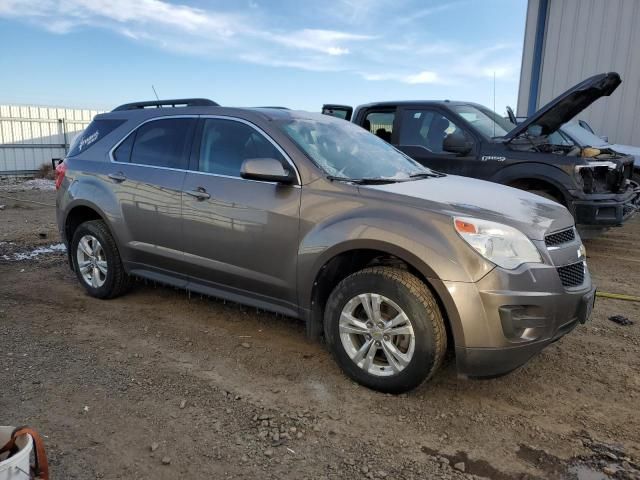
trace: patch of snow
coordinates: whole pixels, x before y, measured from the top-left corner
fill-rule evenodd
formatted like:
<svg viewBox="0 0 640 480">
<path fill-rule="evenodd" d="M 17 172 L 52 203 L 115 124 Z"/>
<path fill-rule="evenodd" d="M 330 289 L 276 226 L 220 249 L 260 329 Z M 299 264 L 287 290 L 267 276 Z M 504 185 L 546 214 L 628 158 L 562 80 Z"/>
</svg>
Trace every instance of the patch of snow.
<svg viewBox="0 0 640 480">
<path fill-rule="evenodd" d="M 35 258 L 39 256 L 57 252 L 66 252 L 66 247 L 62 242 L 57 244 L 53 244 L 46 246 L 38 247 L 31 251 L 30 252 L 14 253 L 10 255 L 3 255 L 2 259 L 10 261 L 19 261 L 30 260 Z"/>
<path fill-rule="evenodd" d="M 30 190 L 51 191 L 55 190 L 55 180 L 43 179 L 39 178 L 37 179 L 33 179 L 27 180 L 23 182 L 15 182 L 11 181 L 3 185 L 0 185 L 0 190 L 23 191 Z"/>
</svg>

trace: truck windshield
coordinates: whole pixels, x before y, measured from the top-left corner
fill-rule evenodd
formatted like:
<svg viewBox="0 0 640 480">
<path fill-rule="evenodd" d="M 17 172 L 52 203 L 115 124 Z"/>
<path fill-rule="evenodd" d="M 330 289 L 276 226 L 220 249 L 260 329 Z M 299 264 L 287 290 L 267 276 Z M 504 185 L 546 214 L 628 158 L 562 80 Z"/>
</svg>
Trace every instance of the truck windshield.
<svg viewBox="0 0 640 480">
<path fill-rule="evenodd" d="M 473 126 L 486 137 L 492 138 L 504 136 L 515 127 L 511 122 L 488 109 L 482 108 L 472 105 L 452 105 L 452 109 Z"/>
<path fill-rule="evenodd" d="M 404 181 L 438 175 L 410 158 L 383 140 L 354 124 L 327 116 L 315 117 L 311 119 L 296 118 L 282 121 L 280 125 L 285 134 L 300 147 L 311 160 L 330 176 L 345 180 L 382 179 Z"/>
</svg>

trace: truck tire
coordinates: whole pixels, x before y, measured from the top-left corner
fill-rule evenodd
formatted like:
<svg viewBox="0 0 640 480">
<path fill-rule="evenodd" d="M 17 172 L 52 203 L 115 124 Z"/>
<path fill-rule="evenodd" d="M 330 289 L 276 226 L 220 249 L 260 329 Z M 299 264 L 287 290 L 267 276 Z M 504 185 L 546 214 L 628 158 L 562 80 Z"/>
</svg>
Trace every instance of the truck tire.
<svg viewBox="0 0 640 480">
<path fill-rule="evenodd" d="M 129 288 L 130 278 L 124 269 L 116 243 L 107 226 L 102 220 L 93 220 L 82 223 L 74 232 L 70 246 L 74 270 L 79 281 L 91 296 L 102 299 L 109 299 L 121 295 Z"/>
<path fill-rule="evenodd" d="M 357 382 L 372 389 L 389 393 L 400 393 L 413 389 L 431 377 L 440 365 L 447 348 L 447 338 L 443 316 L 433 295 L 427 286 L 410 272 L 397 268 L 380 266 L 363 269 L 347 277 L 336 286 L 330 295 L 325 308 L 324 325 L 328 345 L 338 364 L 347 375 Z"/>
</svg>

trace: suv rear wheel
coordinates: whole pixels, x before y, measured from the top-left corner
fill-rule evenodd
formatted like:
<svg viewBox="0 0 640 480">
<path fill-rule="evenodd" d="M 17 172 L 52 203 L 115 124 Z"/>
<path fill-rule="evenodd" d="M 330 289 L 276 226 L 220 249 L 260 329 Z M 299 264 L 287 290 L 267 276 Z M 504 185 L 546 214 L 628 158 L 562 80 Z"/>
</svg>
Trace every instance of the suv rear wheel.
<svg viewBox="0 0 640 480">
<path fill-rule="evenodd" d="M 76 274 L 80 282 L 90 295 L 102 299 L 114 298 L 125 292 L 130 282 L 129 277 L 124 269 L 116 243 L 104 222 L 100 220 L 92 220 L 81 224 L 75 231 L 71 243 L 71 255 Z"/>
<path fill-rule="evenodd" d="M 425 284 L 409 272 L 391 267 L 371 267 L 352 274 L 337 285 L 331 294 L 326 306 L 324 322 L 328 344 L 337 362 L 346 374 L 354 380 L 372 389 L 392 393 L 400 393 L 414 388 L 432 376 L 439 366 L 446 350 L 447 337 L 443 318 L 435 299 Z"/>
</svg>

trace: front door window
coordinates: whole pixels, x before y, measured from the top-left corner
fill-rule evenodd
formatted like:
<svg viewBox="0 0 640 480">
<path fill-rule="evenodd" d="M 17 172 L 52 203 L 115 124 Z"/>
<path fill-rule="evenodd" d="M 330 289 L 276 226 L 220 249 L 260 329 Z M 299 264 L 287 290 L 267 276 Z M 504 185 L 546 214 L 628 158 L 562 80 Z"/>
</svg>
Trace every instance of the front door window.
<svg viewBox="0 0 640 480">
<path fill-rule="evenodd" d="M 404 110 L 402 117 L 401 129 L 399 137 L 399 146 L 407 146 L 422 147 L 432 153 L 437 154 L 450 154 L 444 150 L 444 141 L 447 136 L 460 132 L 464 134 L 464 131 L 442 114 L 434 110 L 424 109 L 422 110 Z"/>
</svg>

